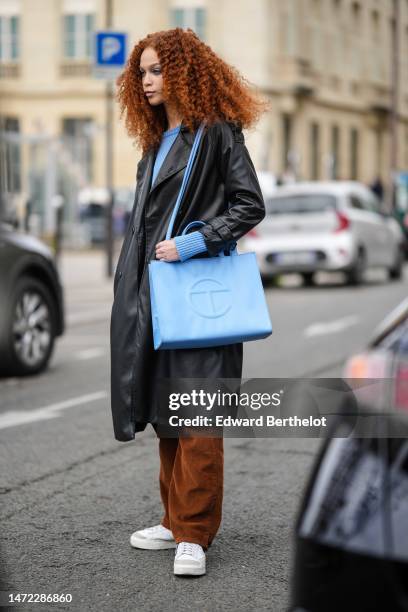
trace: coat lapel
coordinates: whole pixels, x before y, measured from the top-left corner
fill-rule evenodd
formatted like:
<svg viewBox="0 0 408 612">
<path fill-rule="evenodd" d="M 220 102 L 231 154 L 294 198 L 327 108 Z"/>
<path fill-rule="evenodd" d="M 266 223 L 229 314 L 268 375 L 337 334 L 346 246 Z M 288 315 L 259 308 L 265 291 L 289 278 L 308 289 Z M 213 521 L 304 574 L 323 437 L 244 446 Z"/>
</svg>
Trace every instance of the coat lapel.
<svg viewBox="0 0 408 612">
<path fill-rule="evenodd" d="M 138 213 L 134 223 L 138 225 L 147 200 L 151 193 L 163 182 L 187 166 L 188 160 L 192 145 L 191 138 L 187 128 L 183 125 L 166 157 L 161 167 L 154 183 L 150 189 L 155 159 L 155 154 L 153 150 L 149 151 L 146 155 L 139 163 L 143 165 L 140 171 L 144 179 L 137 208 Z M 180 133 L 185 134 L 184 138 Z"/>
<path fill-rule="evenodd" d="M 149 195 L 163 182 L 187 166 L 188 160 L 192 145 L 187 142 L 179 133 L 172 146 L 165 158 L 160 169 L 155 181 L 150 190 Z"/>
</svg>

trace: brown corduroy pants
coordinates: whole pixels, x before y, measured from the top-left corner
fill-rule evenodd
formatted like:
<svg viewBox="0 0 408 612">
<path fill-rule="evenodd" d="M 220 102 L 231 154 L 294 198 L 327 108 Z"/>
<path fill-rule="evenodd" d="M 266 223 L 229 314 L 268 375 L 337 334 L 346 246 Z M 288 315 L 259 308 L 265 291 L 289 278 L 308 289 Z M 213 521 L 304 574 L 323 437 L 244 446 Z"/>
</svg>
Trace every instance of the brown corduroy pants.
<svg viewBox="0 0 408 612">
<path fill-rule="evenodd" d="M 171 530 L 177 543 L 184 541 L 200 544 L 206 550 L 211 544 L 220 526 L 222 514 L 224 457 L 223 452 L 223 438 L 197 437 L 159 438 L 160 470 L 159 478 L 161 498 L 164 506 L 164 516 L 161 522 L 163 526 Z"/>
</svg>

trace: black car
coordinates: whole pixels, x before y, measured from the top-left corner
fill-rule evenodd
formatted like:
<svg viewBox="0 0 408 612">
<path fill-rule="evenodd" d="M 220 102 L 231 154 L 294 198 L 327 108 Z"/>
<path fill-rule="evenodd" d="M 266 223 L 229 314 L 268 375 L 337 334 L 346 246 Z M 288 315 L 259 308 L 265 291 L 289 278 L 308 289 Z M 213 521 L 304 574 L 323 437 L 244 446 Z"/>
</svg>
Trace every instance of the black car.
<svg viewBox="0 0 408 612">
<path fill-rule="evenodd" d="M 0 375 L 24 375 L 37 373 L 45 369 L 53 351 L 55 338 L 62 335 L 64 331 L 64 319 L 63 290 L 54 261 L 52 252 L 48 247 L 35 237 L 18 232 L 2 223 L 0 232 Z"/>
<path fill-rule="evenodd" d="M 359 403 L 365 430 L 344 437 L 350 422 L 345 415 L 340 415 L 329 439 L 325 441 L 317 458 L 303 498 L 295 529 L 295 549 L 290 612 L 384 612 L 407 612 L 408 606 L 408 299 L 405 299 L 379 326 L 366 350 L 348 360 L 344 370 L 346 380 L 364 379 L 358 393 L 366 399 Z M 367 435 L 369 414 L 374 424 L 377 435 Z"/>
</svg>

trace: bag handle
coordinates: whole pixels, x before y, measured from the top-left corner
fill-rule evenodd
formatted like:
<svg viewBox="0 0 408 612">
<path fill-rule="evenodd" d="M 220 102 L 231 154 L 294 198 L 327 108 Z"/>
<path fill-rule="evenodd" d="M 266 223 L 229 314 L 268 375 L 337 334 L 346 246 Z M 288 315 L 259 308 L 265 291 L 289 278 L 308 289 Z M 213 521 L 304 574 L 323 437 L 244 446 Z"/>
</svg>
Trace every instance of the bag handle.
<svg viewBox="0 0 408 612">
<path fill-rule="evenodd" d="M 201 226 L 206 225 L 206 223 L 202 221 L 198 220 L 188 223 L 187 225 L 183 230 L 181 234 L 181 235 L 185 235 L 189 229 L 195 226 Z M 229 250 L 230 255 L 238 255 L 237 248 L 237 243 L 235 242 L 231 244 L 230 251 Z M 218 256 L 223 257 L 224 255 L 224 250 L 221 250 L 218 254 Z"/>
<path fill-rule="evenodd" d="M 205 222 L 198 220 L 197 221 L 193 221 L 187 224 L 185 228 L 183 230 L 181 234 L 181 235 L 185 235 L 191 227 L 193 227 L 197 225 L 201 226 L 206 225 Z"/>
<path fill-rule="evenodd" d="M 189 178 L 196 154 L 204 129 L 204 122 L 202 122 L 199 127 L 196 133 L 192 148 L 190 152 L 186 170 L 184 174 L 183 180 L 172 214 L 170 219 L 168 228 L 166 234 L 166 240 L 171 239 L 172 232 L 175 220 L 182 198 L 184 194 L 187 182 Z"/>
</svg>

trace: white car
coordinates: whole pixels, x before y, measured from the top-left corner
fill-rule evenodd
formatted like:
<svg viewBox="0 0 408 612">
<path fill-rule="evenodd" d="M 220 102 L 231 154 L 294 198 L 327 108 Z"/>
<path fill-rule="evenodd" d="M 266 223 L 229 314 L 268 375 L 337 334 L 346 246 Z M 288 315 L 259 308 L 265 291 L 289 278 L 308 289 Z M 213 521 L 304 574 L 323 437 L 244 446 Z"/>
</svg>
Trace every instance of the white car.
<svg viewBox="0 0 408 612">
<path fill-rule="evenodd" d="M 318 271 L 344 271 L 350 284 L 362 283 L 364 272 L 367 268 L 380 267 L 387 269 L 390 279 L 401 279 L 404 258 L 403 249 L 403 235 L 399 224 L 392 216 L 381 211 L 380 200 L 367 188 L 358 182 L 335 181 L 331 182 L 304 182 L 278 187 L 273 194 L 265 198 L 266 215 L 263 221 L 246 235 L 241 244 L 245 251 L 256 252 L 262 278 L 267 279 L 279 274 L 296 272 L 302 274 L 306 284 L 312 284 L 314 273 Z"/>
</svg>

